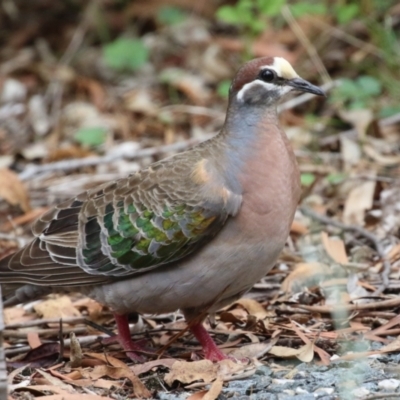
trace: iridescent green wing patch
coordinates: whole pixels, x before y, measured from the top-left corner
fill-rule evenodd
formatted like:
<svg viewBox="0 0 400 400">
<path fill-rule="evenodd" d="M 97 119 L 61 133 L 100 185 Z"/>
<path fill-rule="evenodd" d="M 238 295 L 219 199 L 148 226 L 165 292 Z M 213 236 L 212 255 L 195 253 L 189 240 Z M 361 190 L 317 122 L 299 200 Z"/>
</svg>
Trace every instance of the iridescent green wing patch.
<svg viewBox="0 0 400 400">
<path fill-rule="evenodd" d="M 184 205 L 178 205 L 164 209 L 160 215 L 153 211 L 144 209 L 133 204 L 126 205 L 121 201 L 116 205 L 108 204 L 101 222 L 96 224 L 96 220 L 87 222 L 85 231 L 87 247 L 83 250 L 84 263 L 91 273 L 117 276 L 122 275 L 127 275 L 178 260 L 195 250 L 198 246 L 212 236 L 222 228 L 227 216 L 215 215 L 199 207 L 192 207 Z M 99 255 L 107 255 L 107 263 L 103 256 L 99 262 Z"/>
</svg>

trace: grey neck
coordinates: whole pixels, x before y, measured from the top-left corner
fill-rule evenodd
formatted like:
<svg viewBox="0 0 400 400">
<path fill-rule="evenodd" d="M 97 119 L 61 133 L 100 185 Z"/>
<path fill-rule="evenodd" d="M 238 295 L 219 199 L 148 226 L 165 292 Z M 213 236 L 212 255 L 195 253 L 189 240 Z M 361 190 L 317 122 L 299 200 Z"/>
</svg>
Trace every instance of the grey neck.
<svg viewBox="0 0 400 400">
<path fill-rule="evenodd" d="M 238 179 L 248 160 L 255 155 L 260 143 L 264 142 L 265 138 L 269 134 L 268 130 L 263 129 L 263 127 L 274 122 L 276 123 L 277 115 L 276 105 L 270 106 L 256 107 L 253 105 L 232 103 L 231 101 L 224 126 L 219 135 L 215 138 L 218 143 L 215 150 L 219 152 L 214 159 L 218 170 L 223 173 L 226 183 L 231 190 L 237 193 L 241 193 L 241 188 Z"/>
</svg>

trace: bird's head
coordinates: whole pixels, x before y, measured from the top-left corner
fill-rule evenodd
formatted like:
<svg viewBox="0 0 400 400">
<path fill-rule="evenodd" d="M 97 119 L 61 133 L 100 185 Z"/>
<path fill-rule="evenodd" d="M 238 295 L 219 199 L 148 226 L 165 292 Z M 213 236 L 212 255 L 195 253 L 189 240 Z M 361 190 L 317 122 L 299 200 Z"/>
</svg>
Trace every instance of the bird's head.
<svg viewBox="0 0 400 400">
<path fill-rule="evenodd" d="M 266 57 L 253 60 L 243 65 L 237 73 L 232 83 L 230 90 L 230 101 L 239 105 L 266 106 L 277 103 L 283 96 L 293 90 L 311 93 L 316 95 L 325 96 L 325 93 L 318 87 L 299 77 L 289 62 L 283 58 L 279 57 Z"/>
</svg>

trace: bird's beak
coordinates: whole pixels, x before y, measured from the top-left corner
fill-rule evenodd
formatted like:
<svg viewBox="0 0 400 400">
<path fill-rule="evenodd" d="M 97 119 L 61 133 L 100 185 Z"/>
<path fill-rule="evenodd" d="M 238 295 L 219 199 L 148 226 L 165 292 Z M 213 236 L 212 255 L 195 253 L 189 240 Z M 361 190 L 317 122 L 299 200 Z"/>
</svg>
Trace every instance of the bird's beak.
<svg viewBox="0 0 400 400">
<path fill-rule="evenodd" d="M 324 91 L 318 87 L 301 78 L 297 77 L 298 78 L 291 79 L 287 81 L 287 85 L 292 87 L 297 90 L 304 92 L 312 93 L 313 94 L 326 97 L 326 95 Z"/>
</svg>

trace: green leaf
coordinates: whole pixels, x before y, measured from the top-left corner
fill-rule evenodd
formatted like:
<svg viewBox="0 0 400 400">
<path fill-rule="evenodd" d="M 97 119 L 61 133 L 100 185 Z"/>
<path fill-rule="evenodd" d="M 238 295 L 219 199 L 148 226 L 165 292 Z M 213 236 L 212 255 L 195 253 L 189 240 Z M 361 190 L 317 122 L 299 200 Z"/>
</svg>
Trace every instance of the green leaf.
<svg viewBox="0 0 400 400">
<path fill-rule="evenodd" d="M 347 178 L 347 174 L 343 173 L 332 173 L 326 176 L 326 180 L 331 184 L 334 185 L 338 184 L 342 182 Z"/>
<path fill-rule="evenodd" d="M 339 24 L 345 24 L 347 23 L 356 17 L 360 13 L 360 9 L 358 4 L 352 3 L 353 4 L 343 5 L 337 5 L 335 8 L 336 14 Z"/>
<path fill-rule="evenodd" d="M 310 173 L 302 173 L 300 178 L 301 182 L 302 185 L 307 187 L 311 186 L 314 182 L 316 178 L 314 174 Z"/>
<path fill-rule="evenodd" d="M 400 106 L 387 106 L 385 107 L 384 107 L 380 110 L 379 115 L 380 118 L 386 118 L 397 114 L 400 113 Z"/>
<path fill-rule="evenodd" d="M 185 13 L 180 9 L 176 7 L 172 6 L 164 6 L 159 9 L 159 10 L 157 14 L 157 18 L 160 23 L 166 25 L 168 25 L 172 26 L 184 21 L 186 17 Z"/>
<path fill-rule="evenodd" d="M 286 0 L 273 0 L 275 1 L 267 0 L 258 0 L 258 6 L 262 14 L 270 17 L 274 17 L 280 14 L 281 10 L 282 7 L 286 4 Z"/>
<path fill-rule="evenodd" d="M 230 80 L 223 80 L 218 84 L 217 91 L 218 95 L 223 98 L 227 98 L 229 94 L 229 91 L 231 83 Z"/>
<path fill-rule="evenodd" d="M 226 23 L 233 24 L 241 24 L 241 18 L 237 10 L 234 6 L 221 6 L 217 11 L 216 15 L 219 20 Z"/>
<path fill-rule="evenodd" d="M 103 127 L 86 127 L 78 130 L 73 138 L 79 143 L 86 146 L 97 146 L 102 144 L 105 142 L 107 135 L 107 130 Z"/>
<path fill-rule="evenodd" d="M 352 98 L 358 93 L 359 89 L 358 85 L 354 81 L 350 79 L 345 78 L 341 80 L 340 84 L 341 85 L 336 88 L 335 92 L 345 100 Z"/>
<path fill-rule="evenodd" d="M 365 95 L 371 96 L 378 95 L 381 93 L 382 87 L 380 82 L 375 78 L 371 76 L 362 76 L 357 79 L 357 82 L 360 88 Z"/>
<path fill-rule="evenodd" d="M 119 38 L 103 47 L 103 58 L 106 64 L 110 67 L 119 70 L 136 70 L 143 66 L 148 61 L 149 53 L 143 42 L 137 39 Z"/>
<path fill-rule="evenodd" d="M 300 2 L 290 6 L 290 9 L 294 17 L 297 18 L 301 17 L 305 15 L 326 15 L 328 11 L 326 5 L 321 3 L 317 4 L 312 4 L 301 2 Z"/>
</svg>

